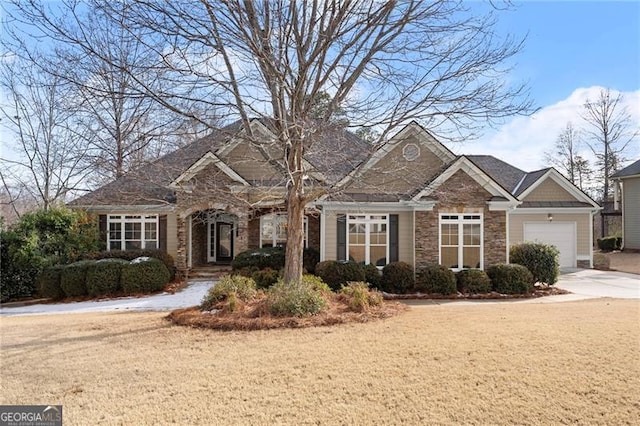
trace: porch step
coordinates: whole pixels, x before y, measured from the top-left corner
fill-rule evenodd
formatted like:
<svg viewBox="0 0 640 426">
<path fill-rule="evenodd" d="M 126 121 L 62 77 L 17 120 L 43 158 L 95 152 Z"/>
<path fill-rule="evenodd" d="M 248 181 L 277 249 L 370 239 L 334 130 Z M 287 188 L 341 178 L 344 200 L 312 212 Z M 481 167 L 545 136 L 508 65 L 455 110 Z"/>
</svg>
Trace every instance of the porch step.
<svg viewBox="0 0 640 426">
<path fill-rule="evenodd" d="M 219 277 L 230 273 L 232 269 L 230 265 L 208 265 L 204 266 L 198 266 L 193 268 L 189 271 L 188 276 L 189 280 L 202 280 L 215 279 Z"/>
</svg>

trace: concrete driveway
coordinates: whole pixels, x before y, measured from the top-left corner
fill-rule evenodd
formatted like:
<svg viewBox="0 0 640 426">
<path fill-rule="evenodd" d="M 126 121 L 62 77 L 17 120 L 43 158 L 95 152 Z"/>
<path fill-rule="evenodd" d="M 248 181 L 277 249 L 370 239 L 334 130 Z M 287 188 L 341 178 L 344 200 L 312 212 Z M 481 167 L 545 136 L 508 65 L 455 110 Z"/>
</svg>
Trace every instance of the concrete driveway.
<svg viewBox="0 0 640 426">
<path fill-rule="evenodd" d="M 581 269 L 579 270 L 567 271 L 561 274 L 557 283 L 556 287 L 567 290 L 577 295 L 593 297 L 605 297 L 629 299 L 640 299 L 640 275 L 614 271 L 604 271 L 588 269 Z"/>
</svg>

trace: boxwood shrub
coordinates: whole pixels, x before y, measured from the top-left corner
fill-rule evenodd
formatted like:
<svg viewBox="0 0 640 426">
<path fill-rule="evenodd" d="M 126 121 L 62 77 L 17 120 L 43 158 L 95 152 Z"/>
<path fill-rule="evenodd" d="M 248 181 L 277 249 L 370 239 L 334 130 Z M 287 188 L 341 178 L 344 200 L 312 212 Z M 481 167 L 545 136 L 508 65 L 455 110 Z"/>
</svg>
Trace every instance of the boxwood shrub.
<svg viewBox="0 0 640 426">
<path fill-rule="evenodd" d="M 82 257 L 85 259 L 95 260 L 115 258 L 130 261 L 140 257 L 149 257 L 157 259 L 164 263 L 171 275 L 170 280 L 174 280 L 176 268 L 174 260 L 171 255 L 163 251 L 156 249 L 145 249 L 143 250 L 129 250 L 125 251 L 121 250 L 97 251 L 88 253 Z"/>
<path fill-rule="evenodd" d="M 68 265 L 62 269 L 60 285 L 66 297 L 75 297 L 87 295 L 86 277 L 88 269 L 96 262 L 88 259 L 83 261 L 79 261 Z"/>
<path fill-rule="evenodd" d="M 597 245 L 600 250 L 607 252 L 615 250 L 620 250 L 622 243 L 622 238 L 614 236 L 608 236 L 597 240 Z"/>
<path fill-rule="evenodd" d="M 489 293 L 492 289 L 490 280 L 487 274 L 483 270 L 475 269 L 469 269 L 467 270 L 462 270 L 456 274 L 457 290 L 461 293 L 467 293 L 476 294 Z"/>
<path fill-rule="evenodd" d="M 318 263 L 316 266 L 316 274 L 334 291 L 339 291 L 344 284 L 353 281 L 364 281 L 366 278 L 364 267 L 360 264 L 355 262 L 333 261 L 324 261 Z"/>
<path fill-rule="evenodd" d="M 383 267 L 382 272 L 382 286 L 383 290 L 389 293 L 403 294 L 413 290 L 415 283 L 413 267 L 409 264 L 404 262 L 391 262 Z"/>
<path fill-rule="evenodd" d="M 555 246 L 546 244 L 529 242 L 515 245 L 510 248 L 510 262 L 524 266 L 533 274 L 533 282 L 545 283 L 551 285 L 557 282 L 559 274 L 559 251 Z"/>
<path fill-rule="evenodd" d="M 87 285 L 87 291 L 90 296 L 97 296 L 114 294 L 122 290 L 121 283 L 121 272 L 124 266 L 129 264 L 129 261 L 117 258 L 102 259 L 97 261 L 88 268 L 86 281 Z"/>
<path fill-rule="evenodd" d="M 417 271 L 415 288 L 417 291 L 429 294 L 439 294 L 448 295 L 456 293 L 456 278 L 454 273 L 448 268 L 441 265 L 432 264 L 422 267 Z"/>
<path fill-rule="evenodd" d="M 231 264 L 233 270 L 237 270 L 245 268 L 269 269 L 278 270 L 284 267 L 285 259 L 285 253 L 283 248 L 279 247 L 264 247 L 266 248 L 255 249 L 244 251 L 235 256 Z"/>
<path fill-rule="evenodd" d="M 487 270 L 487 274 L 491 281 L 493 291 L 503 294 L 525 294 L 533 292 L 533 276 L 527 268 L 521 265 L 515 264 L 497 264 L 490 266 Z"/>
<path fill-rule="evenodd" d="M 382 275 L 380 270 L 374 264 L 368 264 L 363 266 L 365 274 L 365 278 L 366 282 L 370 285 L 370 287 L 378 289 L 382 289 Z"/>
<path fill-rule="evenodd" d="M 138 257 L 127 264 L 122 266 L 121 275 L 121 285 L 123 290 L 126 294 L 145 293 L 149 293 L 161 290 L 170 281 L 170 273 L 164 263 L 156 258 L 146 257 Z"/>
<path fill-rule="evenodd" d="M 65 295 L 61 287 L 61 278 L 62 272 L 65 267 L 64 265 L 57 265 L 49 267 L 43 269 L 38 276 L 37 281 L 37 286 L 40 296 L 56 300 L 62 299 Z"/>
</svg>

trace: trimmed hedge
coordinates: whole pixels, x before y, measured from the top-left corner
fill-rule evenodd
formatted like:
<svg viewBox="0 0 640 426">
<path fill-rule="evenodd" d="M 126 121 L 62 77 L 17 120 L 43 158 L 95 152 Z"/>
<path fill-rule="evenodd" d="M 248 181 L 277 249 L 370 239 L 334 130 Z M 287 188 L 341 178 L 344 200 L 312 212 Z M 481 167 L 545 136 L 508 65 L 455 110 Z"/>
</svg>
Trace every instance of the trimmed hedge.
<svg viewBox="0 0 640 426">
<path fill-rule="evenodd" d="M 404 262 L 391 262 L 383 267 L 382 272 L 382 280 L 381 280 L 383 291 L 390 293 L 402 294 L 413 290 L 415 283 L 413 267 L 409 264 Z"/>
<path fill-rule="evenodd" d="M 559 274 L 559 251 L 555 246 L 541 243 L 523 243 L 510 247 L 510 262 L 524 266 L 532 273 L 534 282 L 546 283 L 552 285 L 557 282 Z"/>
<path fill-rule="evenodd" d="M 171 275 L 170 280 L 174 280 L 176 268 L 173 257 L 169 254 L 163 251 L 156 249 L 147 249 L 143 250 L 132 250 L 126 251 L 120 250 L 100 251 L 96 251 L 88 253 L 83 256 L 83 259 L 94 260 L 109 259 L 113 258 L 131 261 L 137 258 L 144 257 L 148 257 L 157 259 L 163 262 Z"/>
<path fill-rule="evenodd" d="M 527 294 L 533 292 L 533 276 L 527 268 L 521 265 L 515 264 L 497 264 L 490 266 L 487 270 L 487 274 L 491 280 L 493 291 L 503 294 Z"/>
<path fill-rule="evenodd" d="M 479 294 L 491 292 L 492 289 L 491 282 L 488 276 L 483 270 L 475 269 L 461 270 L 456 275 L 457 288 L 458 292 L 463 293 Z"/>
<path fill-rule="evenodd" d="M 416 275 L 416 279 L 415 290 L 429 294 L 438 294 L 449 295 L 457 292 L 455 273 L 445 266 L 432 264 L 419 269 Z"/>
<path fill-rule="evenodd" d="M 316 275 L 320 277 L 334 291 L 339 291 L 342 286 L 352 281 L 363 281 L 366 279 L 365 270 L 363 266 L 355 262 L 333 261 L 325 261 L 317 263 L 316 267 Z"/>
<path fill-rule="evenodd" d="M 65 266 L 61 273 L 60 286 L 66 297 L 73 297 L 84 296 L 88 294 L 86 280 L 87 273 L 90 267 L 95 264 L 95 261 L 89 260 L 82 260 Z"/>
<path fill-rule="evenodd" d="M 603 251 L 607 251 L 620 250 L 622 245 L 622 237 L 608 236 L 597 240 L 597 245 L 599 249 Z"/>
<path fill-rule="evenodd" d="M 256 270 L 268 269 L 279 270 L 284 268 L 285 262 L 285 250 L 281 247 L 263 247 L 265 248 L 253 249 L 242 252 L 235 256 L 231 263 L 232 269 L 235 271 L 249 268 Z M 315 267 L 319 260 L 320 254 L 315 248 L 305 248 L 303 252 L 303 267 L 310 273 L 315 273 Z"/>
<path fill-rule="evenodd" d="M 90 296 L 98 296 L 114 294 L 122 290 L 121 281 L 121 273 L 124 266 L 129 264 L 129 261 L 117 258 L 112 258 L 108 259 L 102 259 L 97 261 L 88 268 L 86 279 L 87 291 Z"/>
<path fill-rule="evenodd" d="M 140 257 L 131 261 L 129 264 L 123 265 L 121 272 L 121 285 L 123 290 L 126 294 L 145 293 L 149 293 L 161 290 L 170 281 L 170 273 L 165 264 L 158 259 L 149 257 Z"/>
<path fill-rule="evenodd" d="M 62 265 L 55 265 L 44 269 L 38 276 L 37 281 L 37 286 L 40 296 L 56 300 L 62 299 L 65 295 L 61 287 L 61 275 L 65 267 Z"/>
<path fill-rule="evenodd" d="M 373 288 L 382 289 L 382 275 L 380 270 L 374 264 L 368 264 L 363 266 L 365 274 L 365 281 Z"/>
</svg>

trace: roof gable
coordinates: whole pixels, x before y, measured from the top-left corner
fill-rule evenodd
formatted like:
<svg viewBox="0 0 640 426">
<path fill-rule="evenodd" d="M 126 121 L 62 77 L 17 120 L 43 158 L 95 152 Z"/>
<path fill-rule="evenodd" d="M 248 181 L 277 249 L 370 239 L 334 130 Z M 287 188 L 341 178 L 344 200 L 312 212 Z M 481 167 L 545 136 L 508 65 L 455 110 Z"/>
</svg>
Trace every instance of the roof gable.
<svg viewBox="0 0 640 426">
<path fill-rule="evenodd" d="M 461 156 L 442 173 L 423 188 L 418 194 L 413 197 L 413 201 L 419 201 L 424 197 L 428 197 L 457 172 L 462 171 L 466 173 L 489 193 L 495 197 L 501 197 L 512 203 L 518 203 L 518 200 L 508 191 L 499 184 L 467 157 Z"/>
<path fill-rule="evenodd" d="M 532 178 L 537 178 L 532 182 L 523 190 L 519 190 L 518 198 L 524 201 L 545 202 L 557 201 L 558 202 L 571 202 L 575 201 L 588 204 L 596 208 L 600 208 L 598 204 L 582 191 L 570 182 L 556 170 L 552 168 L 531 173 Z"/>
<path fill-rule="evenodd" d="M 378 189 L 387 182 L 394 181 L 398 184 L 401 173 L 406 178 L 414 175 L 415 179 L 410 178 L 402 185 L 397 185 L 400 192 L 413 192 L 420 184 L 440 171 L 442 167 L 452 162 L 456 157 L 451 151 L 438 141 L 427 131 L 416 122 L 412 122 L 383 144 L 359 167 L 353 170 L 337 183 L 337 187 L 343 187 L 357 185 L 369 185 Z M 409 144 L 416 146 L 411 148 L 411 154 L 405 151 Z M 380 178 L 384 175 L 392 177 L 386 180 Z"/>
<path fill-rule="evenodd" d="M 219 158 L 211 152 L 208 152 L 199 159 L 180 175 L 170 183 L 170 187 L 176 188 L 180 186 L 181 183 L 188 181 L 197 175 L 201 171 L 210 165 L 213 165 L 219 169 L 233 181 L 246 186 L 250 185 L 247 181 Z"/>
</svg>

